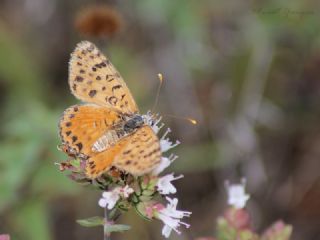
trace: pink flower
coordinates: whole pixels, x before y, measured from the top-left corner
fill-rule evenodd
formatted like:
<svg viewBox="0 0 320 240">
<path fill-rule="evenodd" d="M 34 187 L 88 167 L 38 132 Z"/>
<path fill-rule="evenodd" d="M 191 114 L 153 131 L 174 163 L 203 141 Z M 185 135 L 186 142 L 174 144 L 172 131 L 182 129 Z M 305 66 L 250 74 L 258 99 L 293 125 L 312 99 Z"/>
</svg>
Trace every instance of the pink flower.
<svg viewBox="0 0 320 240">
<path fill-rule="evenodd" d="M 10 236 L 7 234 L 0 234 L 0 240 L 10 240 Z"/>
<path fill-rule="evenodd" d="M 292 226 L 290 225 L 285 224 L 282 220 L 278 220 L 263 233 L 263 239 L 277 239 L 280 237 L 284 240 L 289 240 L 291 236 L 292 232 Z"/>
<path fill-rule="evenodd" d="M 124 198 L 127 198 L 135 191 L 127 185 L 123 188 L 121 188 L 120 187 L 119 192 Z"/>
<path fill-rule="evenodd" d="M 194 239 L 196 240 L 215 240 L 215 238 L 211 237 L 201 237 L 199 238 Z"/>
<path fill-rule="evenodd" d="M 225 219 L 227 220 L 230 225 L 239 230 L 248 229 L 250 229 L 250 221 L 251 221 L 249 213 L 244 209 L 238 209 L 231 207 L 226 210 L 224 214 Z"/>
</svg>

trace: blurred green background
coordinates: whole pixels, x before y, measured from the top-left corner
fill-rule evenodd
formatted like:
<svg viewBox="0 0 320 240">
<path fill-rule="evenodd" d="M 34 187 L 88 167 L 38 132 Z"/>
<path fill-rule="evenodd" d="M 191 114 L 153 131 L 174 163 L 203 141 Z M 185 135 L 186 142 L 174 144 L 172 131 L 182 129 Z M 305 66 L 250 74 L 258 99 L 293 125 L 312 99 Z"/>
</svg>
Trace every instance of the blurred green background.
<svg viewBox="0 0 320 240">
<path fill-rule="evenodd" d="M 251 197 L 248 207 L 259 232 L 279 217 L 294 226 L 293 239 L 319 240 L 320 236 L 320 21 L 320 2 L 315 0 L 301 1 L 296 0 L 278 1 L 150 0 L 123 1 L 1 0 L 0 5 L 0 172 L 0 233 L 10 233 L 13 240 L 67 240 L 102 239 L 102 229 L 87 229 L 76 224 L 74 220 L 102 214 L 102 210 L 97 204 L 99 193 L 77 185 L 62 174 L 54 164 L 67 158 L 55 148 L 59 144 L 57 124 L 63 110 L 78 101 L 71 95 L 67 81 L 69 55 L 79 41 L 87 39 L 94 42 L 106 53 L 125 79 L 143 112 L 152 108 L 158 83 L 157 72 L 163 73 L 165 80 L 156 112 L 198 119 L 198 125 L 194 126 L 185 121 L 172 118 L 163 118 L 173 131 L 171 137 L 182 142 L 176 151 L 180 157 L 168 171 L 185 174 L 185 178 L 177 182 L 180 209 L 192 210 L 193 214 L 189 221 L 193 225 L 180 236 L 172 234 L 171 239 L 193 239 L 200 236 L 213 236 L 215 221 L 226 206 L 225 181 L 237 182 L 243 176 L 247 178 L 247 187 Z M 113 239 L 161 239 L 161 223 L 145 222 L 133 213 L 128 213 L 118 221 L 132 225 L 133 229 L 124 234 L 115 234 Z M 96 3 L 107 4 L 114 9 L 112 15 L 106 11 L 106 21 L 94 17 L 95 11 L 84 13 Z"/>
</svg>

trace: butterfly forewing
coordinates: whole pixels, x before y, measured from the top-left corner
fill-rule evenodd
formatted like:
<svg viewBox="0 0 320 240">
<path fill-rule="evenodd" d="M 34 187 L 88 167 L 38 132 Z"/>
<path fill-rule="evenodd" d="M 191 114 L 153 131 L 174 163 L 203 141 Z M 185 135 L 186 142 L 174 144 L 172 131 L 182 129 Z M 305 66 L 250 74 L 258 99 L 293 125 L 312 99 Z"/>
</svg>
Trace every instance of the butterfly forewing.
<svg viewBox="0 0 320 240">
<path fill-rule="evenodd" d="M 132 114 L 138 112 L 137 106 L 129 90 L 119 73 L 112 64 L 99 50 L 94 44 L 86 41 L 79 43 L 74 51 L 71 55 L 71 59 L 69 65 L 69 83 L 72 93 L 78 98 L 83 101 L 117 109 L 120 113 Z"/>
</svg>

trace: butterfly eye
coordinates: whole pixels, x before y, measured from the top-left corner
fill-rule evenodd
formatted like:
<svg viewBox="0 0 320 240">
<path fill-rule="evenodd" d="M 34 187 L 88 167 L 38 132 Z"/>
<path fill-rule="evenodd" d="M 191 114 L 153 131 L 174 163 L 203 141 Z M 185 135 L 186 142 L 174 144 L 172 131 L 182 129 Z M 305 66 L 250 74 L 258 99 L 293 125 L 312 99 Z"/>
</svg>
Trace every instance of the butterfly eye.
<svg viewBox="0 0 320 240">
<path fill-rule="evenodd" d="M 137 126 L 141 126 L 144 122 L 144 120 L 142 116 L 138 115 L 134 117 L 134 120 Z"/>
</svg>

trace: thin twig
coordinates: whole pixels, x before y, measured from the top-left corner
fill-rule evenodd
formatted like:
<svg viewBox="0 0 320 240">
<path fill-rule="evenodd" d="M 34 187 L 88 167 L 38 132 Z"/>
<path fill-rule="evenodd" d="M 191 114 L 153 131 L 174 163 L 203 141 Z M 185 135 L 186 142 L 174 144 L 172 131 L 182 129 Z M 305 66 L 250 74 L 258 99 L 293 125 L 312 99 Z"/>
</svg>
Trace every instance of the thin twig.
<svg viewBox="0 0 320 240">
<path fill-rule="evenodd" d="M 108 221 L 108 212 L 107 205 L 104 209 L 104 219 L 105 217 L 104 222 L 104 240 L 111 240 L 111 234 L 107 231 L 108 225 L 109 224 Z"/>
</svg>

